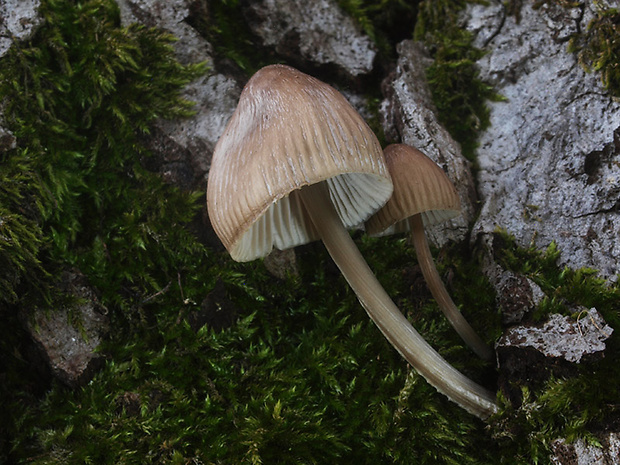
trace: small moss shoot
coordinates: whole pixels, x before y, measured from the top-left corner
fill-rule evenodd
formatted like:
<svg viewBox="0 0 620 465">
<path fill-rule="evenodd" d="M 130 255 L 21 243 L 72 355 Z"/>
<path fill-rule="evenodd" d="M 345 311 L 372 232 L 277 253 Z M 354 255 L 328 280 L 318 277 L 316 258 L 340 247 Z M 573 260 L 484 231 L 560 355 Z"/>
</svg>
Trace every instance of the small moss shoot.
<svg viewBox="0 0 620 465">
<path fill-rule="evenodd" d="M 38 281 L 37 276 L 41 274 L 45 275 L 45 271 L 40 262 L 39 256 L 39 250 L 44 247 L 46 241 L 38 223 L 38 216 L 36 200 L 43 192 L 32 192 L 32 186 L 37 190 L 37 179 L 32 171 L 28 160 L 21 160 L 12 159 L 3 161 L 0 176 L 0 299 L 6 303 L 14 303 L 19 300 L 18 287 L 25 282 L 33 283 Z"/>
</svg>

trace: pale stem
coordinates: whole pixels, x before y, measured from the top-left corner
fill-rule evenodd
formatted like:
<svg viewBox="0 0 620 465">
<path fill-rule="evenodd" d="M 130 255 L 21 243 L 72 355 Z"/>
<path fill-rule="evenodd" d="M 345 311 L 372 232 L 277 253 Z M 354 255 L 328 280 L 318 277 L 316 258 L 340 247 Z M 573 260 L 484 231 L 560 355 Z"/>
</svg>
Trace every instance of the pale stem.
<svg viewBox="0 0 620 465">
<path fill-rule="evenodd" d="M 409 222 L 414 246 L 417 254 L 418 262 L 431 293 L 442 311 L 450 323 L 466 344 L 481 358 L 489 361 L 494 358 L 494 353 L 488 345 L 484 343 L 465 318 L 456 306 L 447 291 L 439 275 L 433 260 L 425 233 L 421 215 L 417 214 L 409 218 Z"/>
<path fill-rule="evenodd" d="M 371 271 L 349 234 L 342 224 L 330 200 L 327 187 L 323 182 L 297 191 L 312 221 L 332 258 L 355 293 L 363 307 L 387 339 L 412 366 L 432 385 L 440 392 L 471 413 L 484 420 L 497 411 L 494 394 L 469 379 L 444 360 L 420 335 L 398 309 Z"/>
</svg>

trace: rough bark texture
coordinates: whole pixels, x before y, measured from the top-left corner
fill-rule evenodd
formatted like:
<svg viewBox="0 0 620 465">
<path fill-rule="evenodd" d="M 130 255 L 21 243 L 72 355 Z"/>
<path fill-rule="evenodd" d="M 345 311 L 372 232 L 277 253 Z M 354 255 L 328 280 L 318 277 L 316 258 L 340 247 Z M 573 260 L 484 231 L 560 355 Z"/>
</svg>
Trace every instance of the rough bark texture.
<svg viewBox="0 0 620 465">
<path fill-rule="evenodd" d="M 407 40 L 400 43 L 397 48 L 398 60 L 395 71 L 384 80 L 383 87 L 385 98 L 381 104 L 381 113 L 384 130 L 389 141 L 398 141 L 416 147 L 439 165 L 456 186 L 461 202 L 462 214 L 448 223 L 429 228 L 427 232 L 430 241 L 437 245 L 443 245 L 449 240 L 463 240 L 475 213 L 476 193 L 470 164 L 463 156 L 459 145 L 440 123 L 425 76 L 425 70 L 431 61 L 423 46 L 419 43 Z"/>
<path fill-rule="evenodd" d="M 334 0 L 316 0 L 311 2 L 304 0 L 259 0 L 248 2 L 245 12 L 249 27 L 262 41 L 263 45 L 273 47 L 277 53 L 291 62 L 298 65 L 310 62 L 314 65 L 327 65 L 336 68 L 340 71 L 354 77 L 371 72 L 377 51 L 373 42 L 361 32 L 351 17 L 345 15 Z"/>
<path fill-rule="evenodd" d="M 522 2 L 519 15 L 509 15 L 504 4 L 492 1 L 489 6 L 469 5 L 462 22 L 476 37 L 475 45 L 488 52 L 478 63 L 482 78 L 493 85 L 504 101 L 491 103 L 490 126 L 481 136 L 477 157 L 479 169 L 476 180 L 482 208 L 473 229 L 472 240 L 482 245 L 486 253 L 486 272 L 495 286 L 506 324 L 517 324 L 536 308 L 543 296 L 541 289 L 526 278 L 502 269 L 493 259 L 494 232 L 499 226 L 515 237 L 517 244 L 526 247 L 533 244 L 542 249 L 555 241 L 561 254 L 559 264 L 574 268 L 591 267 L 609 281 L 616 281 L 619 271 L 620 245 L 617 240 L 620 223 L 620 103 L 602 87 L 599 75 L 585 73 L 575 54 L 567 50 L 570 35 L 585 30 L 594 14 L 595 2 L 580 2 L 577 7 L 569 8 L 553 2 L 542 3 L 537 10 L 532 2 Z M 513 386 L 541 384 L 550 376 L 570 377 L 576 374 L 575 361 L 595 358 L 609 334 L 604 324 L 593 317 L 592 340 L 588 340 L 580 321 L 571 323 L 557 316 L 541 327 L 516 326 L 507 330 L 497 347 L 501 389 L 513 403 L 520 403 L 520 394 Z M 561 439 L 553 443 L 551 461 L 556 464 L 618 463 L 618 433 L 605 431 L 597 435 L 603 447 L 599 448 L 578 441 L 572 445 Z"/>
<path fill-rule="evenodd" d="M 612 432 L 604 434 L 601 440 L 601 448 L 594 445 L 587 444 L 583 439 L 579 439 L 573 443 L 569 443 L 563 439 L 559 439 L 550 444 L 554 454 L 551 458 L 551 463 L 555 465 L 616 465 L 620 464 L 620 435 Z"/>
<path fill-rule="evenodd" d="M 25 40 L 33 34 L 41 23 L 42 19 L 38 12 L 40 0 L 0 0 L 0 57 L 4 56 L 10 48 L 14 41 L 18 41 Z M 3 112 L 2 103 L 0 100 L 0 153 L 13 148 L 17 145 L 15 138 L 11 132 L 3 127 Z"/>
<path fill-rule="evenodd" d="M 523 2 L 519 17 L 507 15 L 504 7 L 495 2 L 492 7 L 471 6 L 464 22 L 477 36 L 477 45 L 489 52 L 478 62 L 482 78 L 492 83 L 506 101 L 491 103 L 491 127 L 481 135 L 478 162 L 477 182 L 482 203 L 481 215 L 473 228 L 476 236 L 491 234 L 498 227 L 506 229 L 523 247 L 533 243 L 542 248 L 555 240 L 561 252 L 561 263 L 574 268 L 589 267 L 597 269 L 604 278 L 615 280 L 620 269 L 620 244 L 617 240 L 620 220 L 620 104 L 601 85 L 599 76 L 584 72 L 575 55 L 567 51 L 567 40 L 572 33 L 586 28 L 592 16 L 594 6 L 589 2 L 572 10 L 549 1 L 535 10 L 531 2 Z"/>
<path fill-rule="evenodd" d="M 0 57 L 4 56 L 15 40 L 23 40 L 31 36 L 42 21 L 42 19 L 38 12 L 40 0 L 0 0 Z"/>
<path fill-rule="evenodd" d="M 156 26 L 167 30 L 179 39 L 175 45 L 179 60 L 184 63 L 206 62 L 210 69 L 207 75 L 191 83 L 185 90 L 184 97 L 196 104 L 195 108 L 196 114 L 190 118 L 179 121 L 158 121 L 153 130 L 153 137 L 148 138 L 146 142 L 155 157 L 149 164 L 153 169 L 160 172 L 167 181 L 186 189 L 205 188 L 211 154 L 217 141 L 234 109 L 242 87 L 234 77 L 220 72 L 216 69 L 212 59 L 212 46 L 187 23 L 192 2 L 181 0 L 170 1 L 158 0 L 118 0 L 122 22 L 126 25 L 136 22 L 152 27 Z"/>
<path fill-rule="evenodd" d="M 596 308 L 576 310 L 578 317 L 575 319 L 556 314 L 550 315 L 548 321 L 540 324 L 517 325 L 508 329 L 496 344 L 496 350 L 499 369 L 498 384 L 501 390 L 515 407 L 521 405 L 521 387 L 527 387 L 534 389 L 540 388 L 551 376 L 557 378 L 569 378 L 578 375 L 577 365 L 581 363 L 590 363 L 604 357 L 605 341 L 611 337 L 613 329 L 607 325 Z"/>
<path fill-rule="evenodd" d="M 509 329 L 497 343 L 498 348 L 507 349 L 514 349 L 531 348 L 550 358 L 560 358 L 573 363 L 580 363 L 584 357 L 603 352 L 605 348 L 605 341 L 613 334 L 613 329 L 607 325 L 595 308 L 580 311 L 578 320 L 555 314 L 550 316 L 548 321 L 542 325 L 536 326 L 516 326 Z"/>
</svg>

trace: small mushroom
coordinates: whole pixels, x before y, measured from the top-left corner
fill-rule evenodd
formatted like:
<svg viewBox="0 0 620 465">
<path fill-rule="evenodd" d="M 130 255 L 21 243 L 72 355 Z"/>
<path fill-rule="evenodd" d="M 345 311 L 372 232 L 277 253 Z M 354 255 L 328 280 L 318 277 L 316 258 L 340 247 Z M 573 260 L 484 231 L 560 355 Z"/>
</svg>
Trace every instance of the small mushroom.
<svg viewBox="0 0 620 465">
<path fill-rule="evenodd" d="M 495 396 L 454 369 L 419 335 L 390 299 L 370 270 L 346 229 L 361 224 L 384 204 L 392 194 L 392 184 L 379 143 L 369 127 L 341 94 L 327 84 L 287 66 L 272 65 L 259 70 L 245 86 L 236 109 L 215 148 L 209 175 L 207 194 L 208 213 L 214 229 L 233 258 L 238 261 L 247 261 L 267 255 L 273 248 L 286 249 L 320 238 L 367 312 L 389 341 L 433 386 L 470 412 L 484 419 L 496 411 Z"/>
<path fill-rule="evenodd" d="M 495 357 L 490 347 L 482 341 L 453 302 L 436 269 L 424 230 L 424 226 L 435 224 L 457 216 L 460 212 L 460 201 L 454 186 L 442 170 L 429 158 L 417 149 L 404 144 L 392 144 L 384 149 L 385 158 L 394 186 L 394 192 L 390 200 L 365 223 L 366 231 L 371 235 L 384 235 L 399 232 L 411 231 L 411 235 L 421 269 L 430 290 L 443 313 L 467 345 L 484 360 L 491 360 Z"/>
</svg>

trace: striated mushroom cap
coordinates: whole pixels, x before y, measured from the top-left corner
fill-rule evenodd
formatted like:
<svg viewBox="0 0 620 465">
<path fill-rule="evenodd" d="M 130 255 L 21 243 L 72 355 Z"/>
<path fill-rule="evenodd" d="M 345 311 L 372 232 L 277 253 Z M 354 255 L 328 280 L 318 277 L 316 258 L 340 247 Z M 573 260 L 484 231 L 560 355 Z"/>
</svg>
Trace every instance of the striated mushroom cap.
<svg viewBox="0 0 620 465">
<path fill-rule="evenodd" d="M 385 158 L 394 186 L 394 193 L 388 202 L 365 223 L 366 231 L 371 235 L 385 235 L 409 231 L 409 225 L 408 218 L 416 214 L 420 214 L 425 225 L 432 225 L 452 218 L 460 214 L 460 200 L 453 184 L 437 164 L 421 152 L 413 147 L 403 144 L 392 144 L 384 149 Z"/>
<path fill-rule="evenodd" d="M 392 193 L 392 184 L 379 142 L 362 118 L 340 93 L 330 86 L 293 68 L 282 65 L 270 65 L 258 71 L 249 81 L 243 90 L 237 107 L 215 148 L 208 179 L 207 196 L 208 213 L 214 229 L 234 260 L 247 261 L 267 255 L 273 248 L 286 249 L 318 239 L 318 235 L 306 215 L 295 191 L 307 185 L 325 181 L 329 188 L 330 197 L 345 227 L 352 227 L 362 223 L 385 203 Z"/>
</svg>

